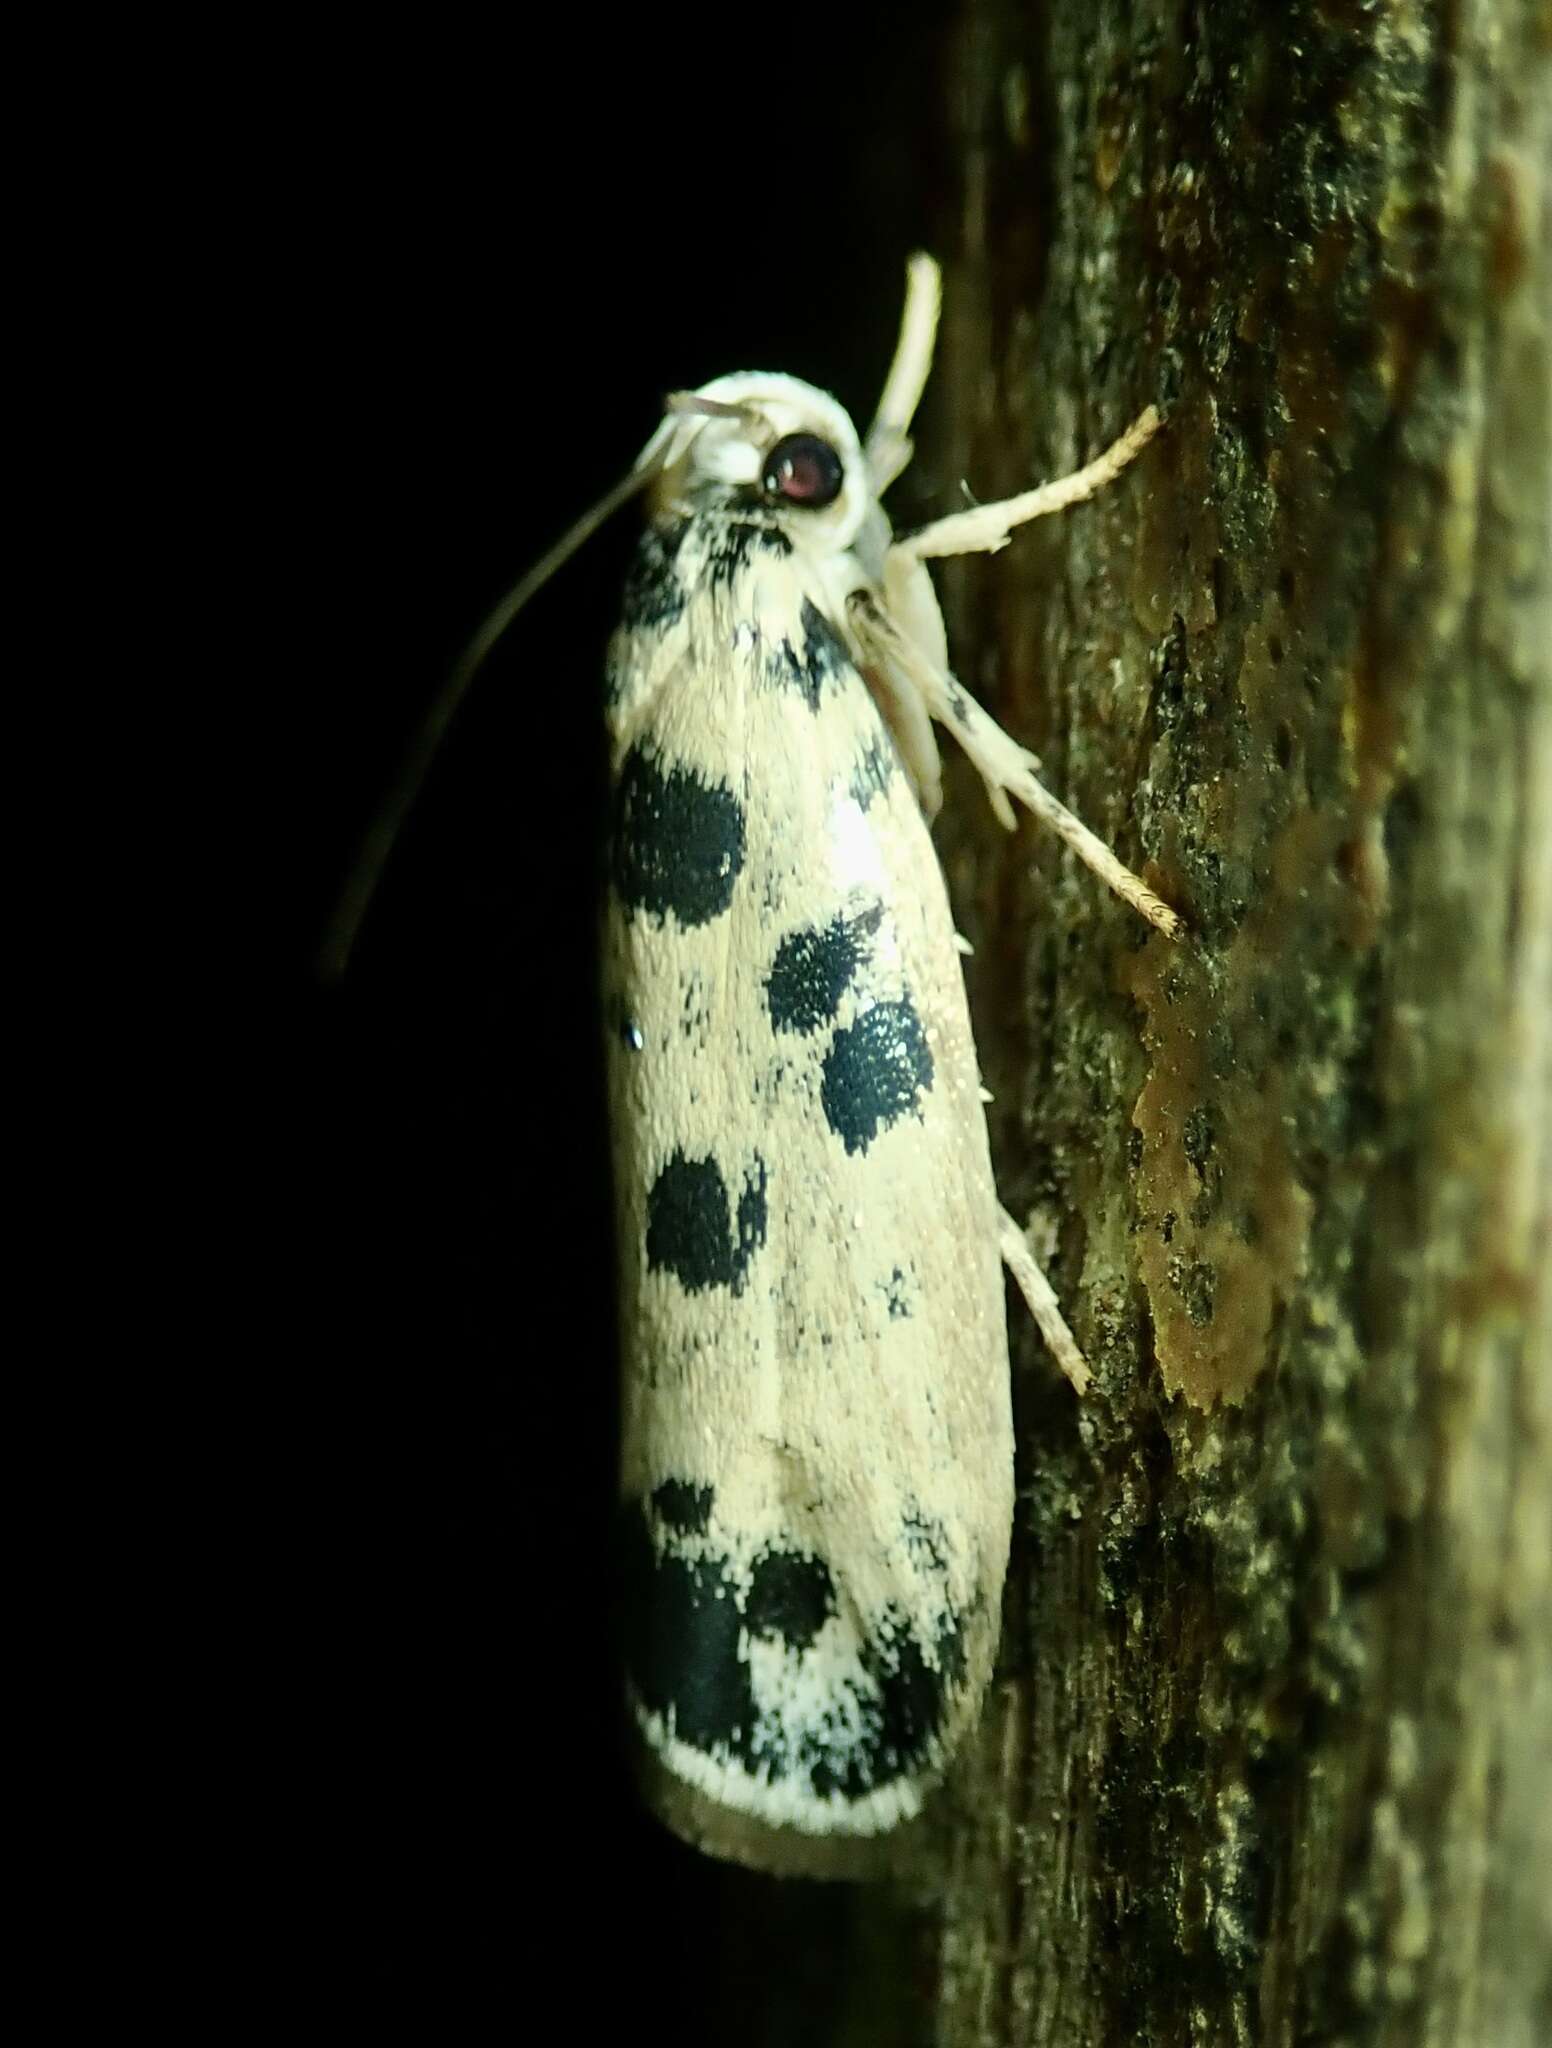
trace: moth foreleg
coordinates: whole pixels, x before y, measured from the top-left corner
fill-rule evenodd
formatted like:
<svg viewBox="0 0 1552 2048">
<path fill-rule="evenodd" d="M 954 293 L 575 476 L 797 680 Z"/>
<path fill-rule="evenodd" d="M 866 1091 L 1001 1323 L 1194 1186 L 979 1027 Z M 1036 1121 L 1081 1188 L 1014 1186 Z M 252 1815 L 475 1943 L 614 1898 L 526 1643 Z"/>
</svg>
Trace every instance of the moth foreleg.
<svg viewBox="0 0 1552 2048">
<path fill-rule="evenodd" d="M 919 253 L 908 264 L 906 301 L 895 355 L 865 446 L 865 458 L 874 494 L 879 497 L 908 464 L 913 449 L 908 432 L 930 370 L 940 310 L 941 274 L 934 259 Z"/>
<path fill-rule="evenodd" d="M 943 518 L 895 542 L 890 552 L 918 560 L 978 552 L 995 552 L 1007 544 L 1014 528 L 1082 502 L 1109 485 L 1135 458 L 1158 430 L 1162 420 L 1156 408 L 1149 406 L 1118 439 L 1092 461 L 1068 475 L 1011 498 L 977 506 Z"/>
<path fill-rule="evenodd" d="M 1063 1316 L 1055 1295 L 1028 1242 L 1026 1234 L 1007 1210 L 999 1209 L 1001 1256 L 1030 1310 L 1053 1357 L 1077 1393 L 1083 1396 L 1091 1383 L 1091 1372 Z"/>
</svg>

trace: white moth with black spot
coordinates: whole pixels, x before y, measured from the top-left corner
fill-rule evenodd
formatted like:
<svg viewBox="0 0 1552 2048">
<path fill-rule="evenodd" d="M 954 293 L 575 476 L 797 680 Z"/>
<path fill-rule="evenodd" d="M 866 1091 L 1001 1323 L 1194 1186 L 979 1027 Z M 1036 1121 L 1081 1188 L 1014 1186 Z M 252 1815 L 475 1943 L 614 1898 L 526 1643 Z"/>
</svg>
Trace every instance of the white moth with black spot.
<svg viewBox="0 0 1552 2048">
<path fill-rule="evenodd" d="M 932 719 L 954 731 L 1009 826 L 1013 796 L 1049 822 L 1110 885 L 1167 933 L 1175 916 L 1039 784 L 1034 762 L 954 680 L 925 558 L 1002 546 L 1013 526 L 1087 496 L 1121 471 L 1157 428 L 1151 409 L 1099 461 L 1051 486 L 893 540 L 878 498 L 910 456 L 906 434 L 929 364 L 939 296 L 936 266 L 916 258 L 897 358 L 865 446 L 835 399 L 788 376 L 741 372 L 677 398 L 641 460 L 650 510 L 608 666 L 613 825 L 603 962 L 620 1265 L 628 1688 L 650 1799 L 673 1829 L 714 1852 L 775 1869 L 825 1869 L 836 1841 L 877 1835 L 916 1813 L 979 1709 L 996 1649 L 1013 1502 L 1013 1451 L 1002 1264 L 1006 1260 L 1060 1363 L 1081 1393 L 1088 1372 L 1021 1232 L 998 1204 L 954 922 L 927 827 L 941 793 Z"/>
<path fill-rule="evenodd" d="M 1013 1450 L 1002 1266 L 1006 1262 L 1059 1363 L 1081 1394 L 1088 1370 L 1022 1233 L 997 1200 L 954 921 L 927 826 L 941 799 L 933 719 L 951 728 L 1009 827 L 1014 798 L 1043 819 L 1119 895 L 1171 936 L 1176 916 L 1039 783 L 1034 762 L 953 678 L 926 559 L 1003 547 L 1013 527 L 1087 498 L 1122 471 L 1158 428 L 1151 408 L 1102 456 L 1067 478 L 894 539 L 878 500 L 910 459 L 908 429 L 930 366 L 940 287 L 935 264 L 913 259 L 900 346 L 865 445 L 834 398 L 788 376 L 741 372 L 677 397 L 634 470 L 507 597 L 469 647 L 363 849 L 324 957 L 340 973 L 376 878 L 440 735 L 481 659 L 529 597 L 616 505 L 645 490 L 649 513 L 608 664 L 613 821 L 603 966 L 620 1263 L 627 1682 L 649 1799 L 673 1829 L 708 1850 L 773 1870 L 845 1870 L 847 1853 L 917 1813 L 977 1714 L 996 1651 L 1013 1504 Z"/>
</svg>

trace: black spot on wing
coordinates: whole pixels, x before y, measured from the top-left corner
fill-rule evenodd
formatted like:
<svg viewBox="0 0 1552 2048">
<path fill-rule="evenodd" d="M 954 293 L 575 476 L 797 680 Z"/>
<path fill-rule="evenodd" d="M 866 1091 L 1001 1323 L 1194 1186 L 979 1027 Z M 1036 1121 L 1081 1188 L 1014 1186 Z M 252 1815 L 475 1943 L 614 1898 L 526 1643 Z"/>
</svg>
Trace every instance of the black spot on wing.
<svg viewBox="0 0 1552 2048">
<path fill-rule="evenodd" d="M 773 1545 L 755 1558 L 745 1589 L 730 1559 L 705 1546 L 705 1527 L 678 1532 L 672 1518 L 682 1512 L 697 1516 L 709 1489 L 669 1480 L 647 1502 L 631 1502 L 624 1514 L 625 1655 L 630 1680 L 643 1707 L 669 1724 L 676 1739 L 770 1781 L 805 1776 L 819 1798 L 860 1799 L 892 1781 L 937 1765 L 942 1732 L 965 1675 L 963 1632 L 957 1616 L 944 1608 L 928 1649 L 900 1610 L 892 1607 L 852 1654 L 814 1666 L 806 1656 L 837 1610 L 834 1580 L 822 1557 Z M 779 1645 L 781 1674 L 769 1695 L 748 1654 L 753 1642 Z M 806 1669 L 806 1685 L 795 1689 L 790 1681 Z M 667 1531 L 660 1548 L 654 1523 Z"/>
<path fill-rule="evenodd" d="M 849 793 L 865 813 L 877 796 L 886 792 L 899 766 L 894 746 L 887 735 L 881 734 L 870 742 L 856 760 L 848 783 Z"/>
<path fill-rule="evenodd" d="M 756 1155 L 738 1199 L 736 1219 L 731 1220 L 728 1187 L 717 1162 L 709 1157 L 691 1159 L 677 1148 L 655 1178 L 647 1201 L 646 1258 L 649 1271 L 674 1273 L 687 1290 L 694 1292 L 722 1286 L 741 1293 L 750 1259 L 765 1240 L 767 1224 L 767 1172 L 764 1162 Z"/>
<path fill-rule="evenodd" d="M 851 656 L 842 637 L 806 596 L 800 609 L 800 644 L 784 637 L 769 654 L 768 669 L 771 679 L 779 686 L 794 688 L 802 695 L 811 710 L 818 712 L 825 684 L 853 673 Z"/>
<path fill-rule="evenodd" d="M 704 925 L 727 910 L 745 858 L 745 811 L 729 786 L 705 781 L 683 767 L 663 768 L 649 751 L 638 745 L 627 754 L 616 786 L 611 861 L 614 887 L 626 907 L 663 917 L 671 912 L 684 927 Z"/>
<path fill-rule="evenodd" d="M 779 1638 L 790 1651 L 806 1650 L 836 1610 L 834 1581 L 823 1559 L 811 1554 L 773 1547 L 755 1558 L 745 1609 L 746 1625 L 751 1634 Z"/>
<path fill-rule="evenodd" d="M 931 1087 L 934 1070 L 932 1055 L 913 1003 L 907 996 L 899 1000 L 878 1003 L 836 1033 L 822 1065 L 821 1101 L 828 1124 L 849 1153 L 864 1151 L 880 1132 L 914 1110 L 921 1095 Z"/>
<path fill-rule="evenodd" d="M 864 956 L 867 939 L 877 930 L 883 914 L 881 905 L 874 905 L 856 917 L 838 916 L 825 926 L 804 926 L 782 938 L 766 981 L 767 1000 L 773 1026 L 778 1031 L 809 1035 L 834 1018 L 842 997 Z"/>
<path fill-rule="evenodd" d="M 952 1615 L 942 1624 L 933 1643 L 934 1659 L 929 1662 L 916 1635 L 902 1622 L 893 1633 L 886 1632 L 864 1650 L 863 1663 L 879 1686 L 882 1710 L 877 1744 L 883 1757 L 918 1758 L 930 1748 L 943 1723 L 947 1701 L 964 1675 L 963 1629 Z"/>
<path fill-rule="evenodd" d="M 853 668 L 852 659 L 845 640 L 826 616 L 805 596 L 801 607 L 800 620 L 807 642 L 806 665 L 824 680 Z"/>
<path fill-rule="evenodd" d="M 741 1288 L 750 1258 L 765 1242 L 768 1221 L 767 1200 L 767 1169 L 757 1154 L 740 1194 L 736 1218 L 738 1234 L 733 1285 L 736 1293 Z"/>
<path fill-rule="evenodd" d="M 683 612 L 687 601 L 686 587 L 678 566 L 679 555 L 692 522 L 681 520 L 664 527 L 648 527 L 642 535 L 628 571 L 622 596 L 621 624 L 629 631 L 662 630 L 676 622 Z"/>
<path fill-rule="evenodd" d="M 903 1270 L 896 1265 L 882 1284 L 888 1316 L 892 1320 L 909 1320 L 913 1313 L 911 1293 Z"/>
<path fill-rule="evenodd" d="M 697 1484 L 681 1478 L 670 1478 L 655 1488 L 651 1496 L 651 1505 L 665 1527 L 679 1534 L 698 1534 L 707 1529 L 715 1499 L 715 1489 L 707 1484 Z"/>
<path fill-rule="evenodd" d="M 779 559 L 791 557 L 792 542 L 778 527 L 747 521 L 737 521 L 718 526 L 710 543 L 707 555 L 707 571 L 712 589 L 727 588 L 754 558 L 762 554 Z"/>
<path fill-rule="evenodd" d="M 650 1711 L 672 1720 L 677 1738 L 700 1750 L 747 1748 L 756 1715 L 748 1665 L 739 1656 L 741 1621 L 727 1560 L 712 1556 L 690 1558 L 657 1549 L 641 1502 L 626 1510 L 624 1564 L 625 1652 L 628 1674 L 641 1701 Z"/>
<path fill-rule="evenodd" d="M 918 1570 L 933 1577 L 942 1578 L 948 1569 L 949 1543 L 946 1528 L 939 1518 L 929 1515 L 916 1503 L 903 1513 L 901 1528 L 904 1548 Z"/>
<path fill-rule="evenodd" d="M 699 969 L 691 969 L 683 974 L 680 984 L 680 1036 L 702 1051 L 708 1047 L 712 1024 L 712 1007 L 705 977 Z"/>
<path fill-rule="evenodd" d="M 649 1270 L 674 1272 L 688 1290 L 697 1291 L 730 1282 L 733 1250 L 730 1226 L 728 1189 L 716 1162 L 710 1158 L 691 1160 L 677 1150 L 658 1174 L 648 1197 L 646 1249 Z"/>
<path fill-rule="evenodd" d="M 947 1615 L 934 1640 L 934 1661 L 930 1661 L 918 1638 L 897 1610 L 891 1610 L 878 1634 L 861 1648 L 861 1665 L 871 1685 L 860 1732 L 848 1746 L 818 1756 L 808 1774 L 816 1795 L 857 1799 L 900 1776 L 913 1774 L 934 1761 L 939 1753 L 939 1739 L 951 1703 L 962 1682 L 965 1665 L 962 1628 L 956 1617 Z"/>
</svg>

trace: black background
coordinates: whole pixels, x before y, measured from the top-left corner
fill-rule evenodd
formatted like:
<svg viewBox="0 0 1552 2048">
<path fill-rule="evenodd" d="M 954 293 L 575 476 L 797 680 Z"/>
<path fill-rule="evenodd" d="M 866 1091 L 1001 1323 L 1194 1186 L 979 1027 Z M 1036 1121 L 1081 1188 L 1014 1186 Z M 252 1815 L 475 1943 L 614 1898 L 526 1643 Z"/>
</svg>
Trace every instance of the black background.
<svg viewBox="0 0 1552 2048">
<path fill-rule="evenodd" d="M 680 2042 L 811 2038 L 837 1999 L 834 1894 L 723 1874 L 640 1815 L 622 1756 L 610 1551 L 616 1408 L 608 1170 L 593 962 L 601 802 L 600 663 L 635 522 L 629 510 L 535 602 L 474 689 L 389 868 L 343 989 L 319 986 L 312 958 L 355 843 L 421 712 L 487 606 L 635 457 L 665 392 L 734 368 L 783 368 L 835 390 L 864 425 L 894 342 L 907 252 L 948 246 L 957 202 L 941 141 L 944 10 L 865 6 L 725 12 L 693 8 L 430 27 L 264 53 L 277 87 L 253 165 L 259 230 L 243 336 L 255 359 L 255 470 L 275 479 L 257 562 L 259 627 L 281 621 L 253 715 L 278 735 L 285 766 L 260 834 L 283 945 L 279 1034 L 261 1055 L 283 1098 L 259 1149 L 274 1162 L 274 1198 L 254 1235 L 255 1325 L 275 1323 L 251 1386 L 264 1461 L 240 1771 L 255 1795 L 238 1830 L 270 1989 L 315 1977 L 330 2017 L 550 2023 L 619 2039 L 664 2031 Z"/>
</svg>

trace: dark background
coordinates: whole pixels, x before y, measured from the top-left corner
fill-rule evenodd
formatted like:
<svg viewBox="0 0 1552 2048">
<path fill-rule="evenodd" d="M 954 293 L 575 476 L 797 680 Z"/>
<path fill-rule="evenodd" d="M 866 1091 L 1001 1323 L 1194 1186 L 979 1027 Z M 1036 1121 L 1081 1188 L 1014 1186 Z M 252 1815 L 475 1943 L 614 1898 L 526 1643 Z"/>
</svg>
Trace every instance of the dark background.
<svg viewBox="0 0 1552 2048">
<path fill-rule="evenodd" d="M 635 457 L 667 391 L 733 368 L 784 368 L 835 390 L 864 426 L 892 348 L 908 251 L 946 248 L 958 202 L 942 138 L 942 10 L 862 7 L 544 18 L 543 34 L 447 28 L 267 55 L 284 76 L 257 170 L 260 232 L 247 336 L 262 367 L 258 462 L 281 472 L 259 570 L 260 611 L 297 600 L 258 715 L 281 735 L 286 771 L 265 834 L 284 948 L 279 1117 L 262 1137 L 279 1193 L 258 1251 L 259 1289 L 278 1326 L 256 1404 L 268 1460 L 258 1551 L 261 1621 L 248 1680 L 260 1924 L 282 1984 L 299 1964 L 340 2016 L 444 2019 L 489 2004 L 499 2025 L 543 2016 L 614 2039 L 662 2028 L 679 2042 L 804 2039 L 844 1995 L 841 1895 L 727 1874 L 672 1842 L 638 1811 L 621 1747 L 610 1552 L 616 1410 L 608 1167 L 593 962 L 601 798 L 600 662 L 635 521 L 629 510 L 535 602 L 474 689 L 389 867 L 344 988 L 320 987 L 312 957 L 353 847 L 420 714 L 486 608 Z"/>
</svg>

